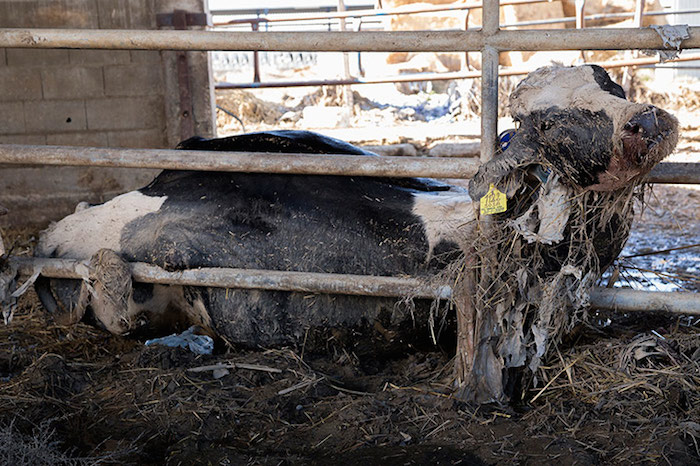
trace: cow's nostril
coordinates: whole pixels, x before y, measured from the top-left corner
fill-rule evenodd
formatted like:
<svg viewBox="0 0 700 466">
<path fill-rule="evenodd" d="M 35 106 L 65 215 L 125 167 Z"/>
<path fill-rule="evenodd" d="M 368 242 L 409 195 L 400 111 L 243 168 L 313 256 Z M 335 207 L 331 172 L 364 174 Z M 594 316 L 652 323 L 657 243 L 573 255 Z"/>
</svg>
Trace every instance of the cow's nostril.
<svg viewBox="0 0 700 466">
<path fill-rule="evenodd" d="M 624 129 L 627 131 L 635 134 L 639 132 L 641 130 L 640 129 L 639 125 L 629 122 L 625 125 Z"/>
<path fill-rule="evenodd" d="M 644 138 L 655 137 L 659 132 L 658 121 L 658 117 L 654 109 L 650 109 L 633 117 L 629 122 L 625 124 L 625 130 L 634 134 L 640 133 Z"/>
</svg>

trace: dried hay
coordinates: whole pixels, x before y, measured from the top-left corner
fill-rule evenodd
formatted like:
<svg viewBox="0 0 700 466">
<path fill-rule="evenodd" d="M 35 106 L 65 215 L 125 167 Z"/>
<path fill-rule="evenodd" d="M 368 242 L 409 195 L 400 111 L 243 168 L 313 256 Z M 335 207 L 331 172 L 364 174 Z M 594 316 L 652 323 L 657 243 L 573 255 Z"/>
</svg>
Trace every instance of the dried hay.
<svg viewBox="0 0 700 466">
<path fill-rule="evenodd" d="M 407 459 L 424 458 L 422 451 L 432 448 L 432 460 L 442 451 L 449 465 L 472 453 L 488 464 L 520 462 L 611 463 L 664 462 L 664 457 L 673 464 L 690 464 L 700 458 L 695 445 L 700 439 L 696 424 L 700 414 L 700 331 L 698 324 L 676 325 L 667 319 L 634 321 L 604 328 L 582 327 L 574 339 L 547 356 L 537 373 L 541 386 L 528 390 L 529 405 L 512 407 L 467 404 L 453 397 L 446 356 L 420 352 L 389 361 L 362 360 L 330 341 L 328 354 L 315 358 L 286 349 L 250 351 L 222 350 L 215 356 L 198 356 L 179 349 L 143 347 L 139 342 L 109 334 L 84 324 L 63 327 L 48 324 L 35 296 L 25 295 L 12 326 L 0 326 L 0 426 L 14 422 L 13 440 L 21 436 L 31 445 L 43 419 L 51 419 L 49 441 L 60 447 L 57 451 L 78 465 L 81 458 L 102 458 L 106 464 L 276 464 L 284 460 L 301 464 L 340 458 L 342 463 L 354 463 L 360 457 L 376 454 L 375 460 L 404 452 Z M 228 367 L 230 373 L 218 378 L 207 367 Z"/>
<path fill-rule="evenodd" d="M 465 396 L 480 402 L 527 399 L 528 389 L 542 385 L 537 373 L 541 363 L 576 325 L 585 320 L 589 305 L 588 293 L 606 268 L 619 253 L 628 237 L 632 219 L 634 201 L 642 198 L 644 187 L 636 185 L 614 193 L 578 192 L 561 184 L 556 175 L 552 175 L 542 187 L 539 196 L 533 196 L 532 187 L 516 187 L 520 194 L 513 199 L 515 205 L 510 212 L 481 218 L 474 241 L 473 256 L 465 258 L 470 267 L 457 279 L 458 301 L 467 302 L 472 314 L 467 317 L 470 327 L 461 329 L 472 346 L 469 350 L 475 355 L 473 362 L 465 361 L 465 372 L 461 374 Z M 475 289 L 468 279 L 474 280 Z"/>
</svg>

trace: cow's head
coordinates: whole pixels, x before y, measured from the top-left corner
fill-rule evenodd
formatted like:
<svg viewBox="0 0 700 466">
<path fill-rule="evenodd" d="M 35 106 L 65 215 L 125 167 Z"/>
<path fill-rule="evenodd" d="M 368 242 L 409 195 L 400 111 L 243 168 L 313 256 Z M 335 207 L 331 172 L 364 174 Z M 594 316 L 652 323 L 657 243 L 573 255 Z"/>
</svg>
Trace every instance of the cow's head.
<svg viewBox="0 0 700 466">
<path fill-rule="evenodd" d="M 567 185 L 597 191 L 613 191 L 635 182 L 648 173 L 655 165 L 672 152 L 677 142 L 677 121 L 672 115 L 652 105 L 632 103 L 626 100 L 623 89 L 612 81 L 604 69 L 594 64 L 575 67 L 552 66 L 541 68 L 529 74 L 517 87 L 510 97 L 510 110 L 519 126 L 507 149 L 483 166 L 470 184 L 470 193 L 476 201 L 487 192 L 490 183 L 494 183 L 507 192 L 520 183 L 513 183 L 514 172 L 531 164 L 540 164 L 551 168 Z"/>
</svg>

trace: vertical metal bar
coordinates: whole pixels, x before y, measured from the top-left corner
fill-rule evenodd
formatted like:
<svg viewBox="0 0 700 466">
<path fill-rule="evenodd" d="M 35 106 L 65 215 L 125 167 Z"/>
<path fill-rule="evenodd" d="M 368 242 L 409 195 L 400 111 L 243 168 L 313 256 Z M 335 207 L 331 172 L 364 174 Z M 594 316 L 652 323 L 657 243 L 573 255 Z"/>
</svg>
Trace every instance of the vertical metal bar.
<svg viewBox="0 0 700 466">
<path fill-rule="evenodd" d="M 358 51 L 357 56 L 358 76 L 365 77 L 365 72 L 363 68 L 362 61 L 362 52 Z M 354 28 L 356 32 L 361 32 L 363 23 L 363 16 L 358 16 L 354 18 L 355 22 L 355 28 Z"/>
<path fill-rule="evenodd" d="M 636 4 L 634 18 L 634 27 L 639 28 L 643 27 L 642 26 L 645 7 L 645 0 L 636 0 Z"/>
<path fill-rule="evenodd" d="M 345 106 L 351 113 L 354 105 L 352 91 L 350 86 L 343 86 L 343 94 Z M 349 56 L 348 52 L 343 52 L 343 66 L 344 78 L 347 79 L 351 78 Z M 337 0 L 337 11 L 342 12 L 346 11 L 344 0 Z M 339 31 L 346 31 L 346 23 L 345 18 L 340 17 L 339 20 Z"/>
<path fill-rule="evenodd" d="M 195 135 L 194 113 L 191 90 L 191 82 L 189 70 L 188 52 L 179 50 L 176 54 L 176 60 L 178 76 L 179 99 L 180 105 L 180 139 L 185 140 Z M 187 30 L 187 14 L 185 10 L 175 10 L 173 14 L 173 25 L 175 30 Z"/>
<path fill-rule="evenodd" d="M 258 83 L 261 81 L 260 76 L 260 66 L 259 51 L 255 50 L 253 53 L 254 75 L 253 80 L 254 83 Z M 256 18 L 256 20 L 251 20 L 251 29 L 255 32 L 259 31 L 259 22 Z"/>
<path fill-rule="evenodd" d="M 585 0 L 575 0 L 576 16 L 576 28 L 581 29 L 585 28 Z"/>
<path fill-rule="evenodd" d="M 486 46 L 481 50 L 482 58 L 481 125 L 481 159 L 482 163 L 489 161 L 494 155 L 496 141 L 498 133 L 497 123 L 498 119 L 498 78 L 499 52 L 493 46 Z M 490 36 L 498 33 L 499 29 L 500 8 L 498 0 L 488 0 L 483 3 L 482 18 L 482 34 Z"/>
</svg>

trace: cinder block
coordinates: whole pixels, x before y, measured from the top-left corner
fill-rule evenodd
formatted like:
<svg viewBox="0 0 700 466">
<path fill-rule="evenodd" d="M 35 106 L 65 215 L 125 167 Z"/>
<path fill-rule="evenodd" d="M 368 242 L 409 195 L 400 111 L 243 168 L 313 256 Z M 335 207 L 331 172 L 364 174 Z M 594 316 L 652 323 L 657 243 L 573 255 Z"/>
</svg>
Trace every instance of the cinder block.
<svg viewBox="0 0 700 466">
<path fill-rule="evenodd" d="M 150 29 L 155 27 L 154 0 L 97 0 L 99 15 L 99 27 L 102 29 Z"/>
<path fill-rule="evenodd" d="M 162 63 L 160 51 L 148 50 L 130 50 L 132 64 L 133 63 L 145 63 L 154 65 Z"/>
<path fill-rule="evenodd" d="M 39 145 L 46 145 L 46 136 L 42 135 L 33 134 L 11 135 L 6 135 L 0 134 L 0 144 L 16 144 Z"/>
<path fill-rule="evenodd" d="M 98 28 L 97 7 L 96 2 L 83 0 L 64 0 L 58 1 L 36 0 L 8 0 L 0 2 L 0 27 L 7 28 Z"/>
<path fill-rule="evenodd" d="M 155 11 L 158 13 L 171 13 L 175 9 L 181 9 L 190 12 L 203 12 L 204 4 L 201 0 L 155 0 Z"/>
<path fill-rule="evenodd" d="M 87 110 L 88 126 L 91 130 L 114 130 L 164 128 L 164 105 L 161 97 L 125 97 L 86 101 Z"/>
<path fill-rule="evenodd" d="M 78 132 L 76 133 L 66 133 L 50 134 L 46 135 L 46 144 L 53 145 L 84 146 L 93 147 L 108 147 L 108 135 L 104 132 Z"/>
<path fill-rule="evenodd" d="M 41 99 L 42 95 L 40 71 L 33 68 L 5 67 L 0 68 L 0 101 L 9 101 Z"/>
<path fill-rule="evenodd" d="M 34 102 L 25 102 L 24 109 L 25 119 L 27 132 L 48 133 L 52 133 L 87 130 L 85 107 L 84 101 L 36 101 Z"/>
<path fill-rule="evenodd" d="M 103 89 L 103 81 L 102 68 L 98 67 L 72 67 L 70 68 L 49 68 L 42 71 L 43 93 L 45 99 L 66 99 L 79 98 L 100 97 L 104 94 Z"/>
<path fill-rule="evenodd" d="M 9 102 L 7 103 L 0 103 L 0 133 L 10 134 L 15 133 L 25 133 L 25 123 L 23 107 L 23 102 Z"/>
<path fill-rule="evenodd" d="M 164 88 L 161 72 L 162 67 L 145 64 L 122 65 L 104 67 L 105 93 L 108 96 L 123 96 L 154 95 L 163 94 Z"/>
<path fill-rule="evenodd" d="M 144 148 L 168 148 L 165 133 L 160 129 L 153 129 L 151 130 L 137 130 L 113 132 L 109 132 L 109 147 Z"/>
<path fill-rule="evenodd" d="M 70 50 L 69 55 L 70 63 L 78 65 L 99 65 L 122 64 L 129 64 L 131 59 L 129 51 L 121 50 Z"/>
<path fill-rule="evenodd" d="M 10 48 L 6 50 L 8 66 L 35 66 L 40 67 L 54 65 L 61 65 L 69 63 L 69 51 L 64 49 L 40 49 L 18 48 Z"/>
</svg>

